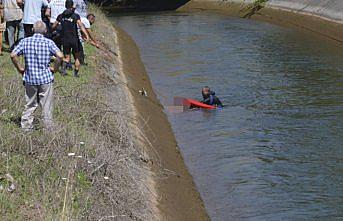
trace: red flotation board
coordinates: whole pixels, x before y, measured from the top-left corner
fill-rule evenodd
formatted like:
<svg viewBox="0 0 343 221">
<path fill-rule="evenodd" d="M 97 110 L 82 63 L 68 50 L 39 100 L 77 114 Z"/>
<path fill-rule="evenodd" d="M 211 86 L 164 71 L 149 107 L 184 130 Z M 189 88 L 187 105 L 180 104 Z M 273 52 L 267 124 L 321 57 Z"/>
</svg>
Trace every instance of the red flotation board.
<svg viewBox="0 0 343 221">
<path fill-rule="evenodd" d="M 216 106 L 214 106 L 208 105 L 196 100 L 187 98 L 184 98 L 183 101 L 183 105 L 186 106 L 190 107 L 191 108 L 195 108 L 193 107 L 197 108 L 210 109 L 216 109 Z"/>
</svg>

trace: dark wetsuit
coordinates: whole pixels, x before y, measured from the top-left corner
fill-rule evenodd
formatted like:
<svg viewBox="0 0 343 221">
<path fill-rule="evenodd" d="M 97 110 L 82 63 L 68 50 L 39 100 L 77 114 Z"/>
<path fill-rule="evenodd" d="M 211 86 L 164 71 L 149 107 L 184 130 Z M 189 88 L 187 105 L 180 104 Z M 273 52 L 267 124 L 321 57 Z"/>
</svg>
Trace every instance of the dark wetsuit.
<svg viewBox="0 0 343 221">
<path fill-rule="evenodd" d="M 221 102 L 218 97 L 215 96 L 215 92 L 213 91 L 210 92 L 210 95 L 207 96 L 203 95 L 203 99 L 202 103 L 209 105 L 215 105 L 213 106 L 223 107 L 222 103 Z"/>
<path fill-rule="evenodd" d="M 78 34 L 77 21 L 80 20 L 80 16 L 69 9 L 67 9 L 61 14 L 57 17 L 57 21 L 59 21 L 61 25 L 62 42 L 64 54 L 68 54 L 67 55 L 71 54 L 72 50 L 74 54 L 80 52 L 80 45 L 79 38 Z"/>
</svg>

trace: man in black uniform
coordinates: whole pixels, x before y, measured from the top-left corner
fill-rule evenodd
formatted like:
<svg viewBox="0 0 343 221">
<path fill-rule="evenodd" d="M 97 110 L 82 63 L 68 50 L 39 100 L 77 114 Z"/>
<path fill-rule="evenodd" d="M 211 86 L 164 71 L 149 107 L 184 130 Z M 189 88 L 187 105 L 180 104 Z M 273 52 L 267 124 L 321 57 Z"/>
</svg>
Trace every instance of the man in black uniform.
<svg viewBox="0 0 343 221">
<path fill-rule="evenodd" d="M 223 106 L 221 102 L 218 97 L 215 96 L 215 92 L 211 90 L 208 86 L 206 86 L 202 88 L 202 94 L 203 98 L 202 103 L 209 105 L 211 105 L 219 107 L 223 107 Z"/>
<path fill-rule="evenodd" d="M 73 11 L 74 2 L 71 0 L 66 0 L 65 7 L 66 5 L 66 10 L 58 16 L 56 22 L 52 25 L 55 30 L 60 22 L 61 28 L 62 44 L 63 48 L 64 56 L 61 72 L 62 75 L 67 75 L 66 70 L 66 65 L 70 62 L 71 58 L 71 53 L 73 52 L 75 56 L 75 63 L 74 76 L 79 77 L 80 62 L 79 57 L 80 59 L 80 48 L 81 46 L 79 41 L 78 30 L 78 26 L 88 42 L 89 36 L 81 21 L 80 16 Z"/>
</svg>

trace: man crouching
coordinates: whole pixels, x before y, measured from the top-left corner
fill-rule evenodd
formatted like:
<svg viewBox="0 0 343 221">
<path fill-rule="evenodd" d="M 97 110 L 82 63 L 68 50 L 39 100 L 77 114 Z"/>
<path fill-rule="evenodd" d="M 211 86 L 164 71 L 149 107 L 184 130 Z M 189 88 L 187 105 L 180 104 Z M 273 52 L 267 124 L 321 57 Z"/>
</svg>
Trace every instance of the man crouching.
<svg viewBox="0 0 343 221">
<path fill-rule="evenodd" d="M 39 104 L 42 108 L 42 116 L 45 129 L 51 130 L 53 126 L 53 119 L 52 115 L 53 107 L 53 87 L 54 77 L 53 73 L 58 70 L 60 64 L 63 57 L 63 55 L 59 49 L 52 40 L 45 38 L 44 35 L 47 31 L 45 23 L 39 21 L 34 24 L 33 28 L 35 34 L 31 37 L 25 38 L 16 46 L 11 54 L 11 58 L 14 65 L 20 74 L 22 74 L 25 87 L 25 94 L 26 104 L 21 119 L 21 126 L 24 131 L 31 131 L 33 128 L 33 122 L 34 118 L 33 114 Z M 19 62 L 17 57 L 22 55 L 24 55 L 25 65 L 24 69 Z M 53 67 L 50 67 L 50 63 L 52 56 L 57 57 Z"/>
</svg>

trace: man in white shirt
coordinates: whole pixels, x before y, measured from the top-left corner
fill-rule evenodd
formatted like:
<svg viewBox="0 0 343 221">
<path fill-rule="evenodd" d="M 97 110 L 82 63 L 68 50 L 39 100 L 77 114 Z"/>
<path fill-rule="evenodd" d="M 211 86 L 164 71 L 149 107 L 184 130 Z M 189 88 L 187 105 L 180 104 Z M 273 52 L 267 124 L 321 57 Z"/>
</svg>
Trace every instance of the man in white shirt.
<svg viewBox="0 0 343 221">
<path fill-rule="evenodd" d="M 8 38 L 10 49 L 14 44 L 14 42 L 18 39 L 24 38 L 24 32 L 23 25 L 21 22 L 23 17 L 23 13 L 21 9 L 17 4 L 17 0 L 0 0 L 0 4 L 3 4 L 4 8 L 4 21 L 5 19 L 8 34 Z M 17 34 L 18 38 L 16 39 L 15 37 L 16 33 L 16 29 L 18 31 Z"/>
<path fill-rule="evenodd" d="M 42 21 L 42 13 L 41 11 L 42 7 L 47 7 L 48 5 L 48 1 L 46 0 L 17 0 L 17 4 L 20 6 L 23 6 L 24 10 L 23 20 L 25 35 L 25 37 L 29 37 L 33 35 L 33 24 L 34 24 L 38 21 Z"/>
<path fill-rule="evenodd" d="M 57 19 L 58 15 L 62 14 L 64 11 L 65 9 L 66 11 L 65 4 L 66 0 L 51 0 L 49 4 L 46 12 L 46 16 L 50 19 L 50 23 L 52 24 L 55 23 L 56 19 Z"/>
<path fill-rule="evenodd" d="M 74 3 L 75 13 L 79 14 L 82 19 L 82 17 L 86 18 L 88 13 L 87 12 L 88 7 L 87 4 L 87 0 L 74 0 Z"/>
<path fill-rule="evenodd" d="M 81 17 L 81 22 L 84 26 L 89 36 L 89 43 L 98 48 L 100 47 L 91 29 L 91 25 L 93 25 L 95 21 L 95 16 L 94 14 L 90 14 L 86 16 L 88 17 Z M 79 29 L 79 34 L 81 45 L 80 57 L 80 61 L 81 65 L 86 65 L 85 61 L 85 57 L 83 48 L 84 44 L 83 38 Z"/>
</svg>

